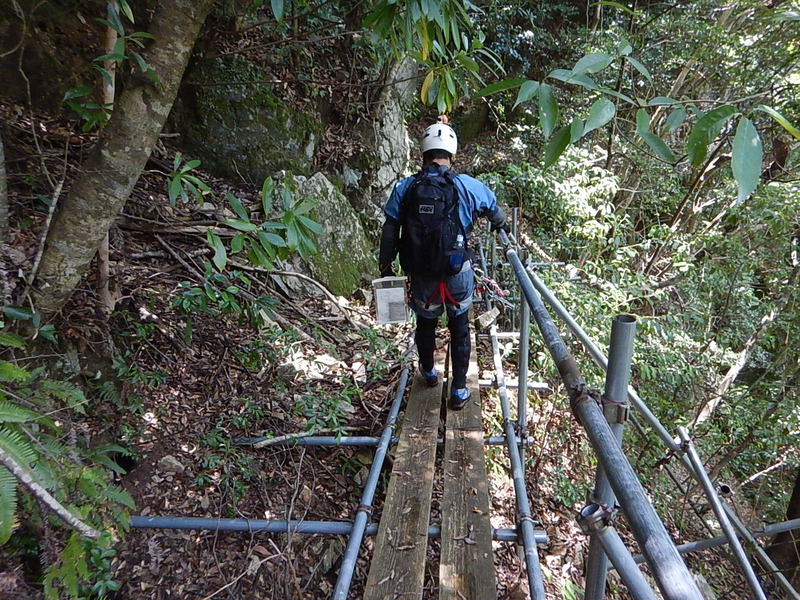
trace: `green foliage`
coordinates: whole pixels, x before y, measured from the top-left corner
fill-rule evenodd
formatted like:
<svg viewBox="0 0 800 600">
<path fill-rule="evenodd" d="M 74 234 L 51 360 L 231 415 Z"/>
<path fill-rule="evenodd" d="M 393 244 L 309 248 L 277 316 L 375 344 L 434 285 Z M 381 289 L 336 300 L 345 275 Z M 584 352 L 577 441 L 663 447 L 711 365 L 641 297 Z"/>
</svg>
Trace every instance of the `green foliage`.
<svg viewBox="0 0 800 600">
<path fill-rule="evenodd" d="M 62 553 L 63 563 L 47 569 L 43 580 L 45 597 L 54 600 L 64 597 L 63 594 L 71 598 L 93 598 L 102 599 L 107 597 L 109 592 L 114 592 L 120 590 L 120 585 L 114 580 L 110 559 L 117 554 L 112 546 L 113 539 L 107 531 L 100 540 L 95 542 L 81 538 L 76 532 L 70 536 Z"/>
<path fill-rule="evenodd" d="M 13 532 L 15 518 L 17 510 L 17 480 L 4 466 L 0 470 L 0 544 L 4 544 L 8 542 Z"/>
<path fill-rule="evenodd" d="M 96 21 L 115 31 L 117 38 L 112 52 L 99 56 L 93 60 L 92 66 L 102 77 L 107 84 L 114 86 L 114 73 L 103 66 L 106 61 L 113 61 L 118 69 L 128 61 L 134 65 L 136 69 L 157 85 L 161 84 L 157 74 L 138 51 L 145 48 L 145 40 L 154 38 L 151 34 L 140 31 L 127 34 L 122 17 L 123 15 L 133 25 L 134 16 L 129 4 L 124 0 L 119 0 L 119 6 L 122 16 L 109 4 L 108 19 L 97 18 Z M 113 111 L 113 103 L 100 104 L 89 98 L 97 93 L 91 86 L 79 86 L 66 91 L 62 101 L 84 120 L 83 131 L 88 131 L 107 123 Z"/>
<path fill-rule="evenodd" d="M 173 162 L 173 170 L 167 175 L 169 183 L 168 192 L 170 204 L 174 206 L 179 198 L 185 203 L 189 198 L 189 193 L 198 200 L 202 200 L 203 195 L 211 192 L 211 188 L 196 176 L 189 173 L 200 165 L 200 161 L 195 159 L 184 163 L 180 153 L 176 153 Z"/>
<path fill-rule="evenodd" d="M 251 215 L 234 194 L 228 193 L 226 198 L 238 218 L 225 220 L 222 223 L 236 232 L 230 243 L 230 250 L 232 254 L 244 253 L 252 265 L 273 270 L 275 259 L 285 259 L 289 254 L 297 252 L 304 261 L 318 252 L 313 240 L 314 235 L 324 234 L 324 230 L 318 223 L 306 216 L 317 204 L 313 199 L 307 198 L 298 200 L 293 198 L 291 184 L 276 186 L 271 177 L 267 178 L 262 186 L 261 197 L 262 220 L 259 224 L 254 217 L 255 211 Z M 219 235 L 210 230 L 207 234 L 208 245 L 215 251 L 212 261 L 219 271 L 224 271 L 228 260 L 228 253 Z M 277 215 L 278 221 L 269 220 L 273 212 L 273 206 L 276 199 L 280 202 L 281 209 Z"/>
<path fill-rule="evenodd" d="M 306 426 L 306 431 L 310 433 L 321 431 L 330 431 L 339 436 L 343 434 L 347 418 L 346 407 L 353 408 L 348 401 L 351 396 L 360 395 L 361 391 L 349 381 L 346 381 L 344 390 L 312 389 L 311 384 L 307 386 L 306 393 L 299 396 L 294 408 L 297 414 L 307 419 Z"/>
<path fill-rule="evenodd" d="M 244 295 L 241 285 L 250 285 L 250 279 L 240 271 L 236 270 L 229 273 L 219 273 L 214 271 L 210 263 L 206 263 L 203 283 L 198 287 L 189 282 L 180 282 L 177 294 L 172 301 L 172 306 L 187 316 L 197 313 L 203 313 L 217 315 L 233 315 L 244 321 L 248 321 L 255 327 L 260 327 L 274 318 L 278 301 L 267 296 L 252 297 Z M 193 336 L 193 328 L 191 318 L 186 323 L 183 334 L 185 343 L 190 344 Z"/>
<path fill-rule="evenodd" d="M 484 47 L 485 35 L 475 27 L 472 16 L 479 12 L 478 6 L 462 0 L 446 0 L 442 2 L 433 2 L 429 0 L 380 0 L 364 20 L 364 27 L 372 31 L 374 43 L 386 41 L 398 56 L 408 53 L 427 69 L 420 91 L 420 98 L 423 104 L 435 106 L 440 113 L 448 112 L 455 106 L 461 96 L 469 91 L 472 84 L 484 85 L 480 72 L 482 66 L 496 75 L 504 70 L 494 53 Z"/>
<path fill-rule="evenodd" d="M 542 80 L 525 80 L 517 77 L 494 83 L 478 92 L 477 96 L 482 97 L 520 87 L 514 106 L 534 102 L 538 103 L 539 121 L 543 136 L 550 139 L 544 151 L 544 168 L 554 165 L 566 148 L 598 129 L 613 121 L 616 128 L 622 129 L 626 126 L 619 116 L 623 106 L 628 111 L 636 111 L 636 134 L 655 158 L 671 164 L 678 163 L 683 155 L 694 168 L 702 167 L 710 149 L 728 141 L 732 131 L 725 124 L 732 118 L 738 118 L 737 136 L 733 138 L 732 172 L 739 189 L 739 201 L 746 199 L 758 184 L 763 151 L 755 121 L 748 117 L 749 112 L 732 104 L 723 104 L 705 112 L 699 107 L 704 102 L 659 96 L 647 100 L 639 95 L 637 77 L 643 77 L 652 89 L 656 84 L 652 75 L 642 62 L 632 56 L 633 46 L 626 39 L 619 39 L 613 53 L 599 51 L 589 52 L 576 61 L 572 69 L 554 69 Z M 559 128 L 559 105 L 557 97 L 547 79 L 557 81 L 566 86 L 581 87 L 595 98 L 585 122 L 576 116 Z M 611 66 L 617 66 L 621 74 L 629 67 L 631 75 L 626 81 L 620 77 L 616 88 L 603 85 L 597 77 Z M 769 115 L 787 131 L 797 137 L 800 131 L 774 108 L 763 106 L 757 109 Z M 671 110 L 660 135 L 653 130 L 658 123 L 652 123 L 649 109 L 656 108 L 654 115 L 661 119 L 665 107 Z M 663 136 L 674 133 L 688 121 L 692 121 L 688 136 L 666 141 Z M 621 92 L 623 81 L 628 83 L 629 88 Z"/>
<path fill-rule="evenodd" d="M 63 421 L 71 411 L 82 413 L 87 401 L 82 391 L 70 382 L 48 378 L 42 368 L 29 370 L 9 361 L 0 365 L 0 448 L 61 503 L 90 525 L 107 533 L 97 542 L 83 539 L 76 533 L 70 532 L 56 564 L 47 564 L 43 581 L 46 597 L 51 598 L 104 598 L 108 592 L 118 589 L 118 584 L 114 582 L 109 559 L 115 553 L 111 546 L 115 535 L 127 529 L 133 502 L 128 493 L 110 483 L 109 472 L 121 472 L 120 467 L 109 458 L 109 453 L 125 451 L 118 446 L 92 448 L 63 444 Z M 17 522 L 24 519 L 53 519 L 52 515 L 37 513 L 38 504 L 30 502 L 18 503 L 18 484 L 16 478 L 4 467 L 0 467 L 0 543 L 4 544 L 11 539 Z M 10 349 L 20 349 L 16 338 L 11 338 Z M 47 415 L 60 412 L 59 421 L 55 421 Z"/>
<path fill-rule="evenodd" d="M 40 337 L 52 342 L 56 342 L 55 329 L 52 324 L 41 325 L 41 313 L 22 306 L 7 305 L 3 307 L 3 315 L 11 320 L 30 322 L 35 330 L 32 339 Z M 0 335 L 0 347 L 15 347 L 19 348 L 24 342 L 20 336 L 3 331 Z M 0 328 L 6 324 L 0 320 Z"/>
</svg>

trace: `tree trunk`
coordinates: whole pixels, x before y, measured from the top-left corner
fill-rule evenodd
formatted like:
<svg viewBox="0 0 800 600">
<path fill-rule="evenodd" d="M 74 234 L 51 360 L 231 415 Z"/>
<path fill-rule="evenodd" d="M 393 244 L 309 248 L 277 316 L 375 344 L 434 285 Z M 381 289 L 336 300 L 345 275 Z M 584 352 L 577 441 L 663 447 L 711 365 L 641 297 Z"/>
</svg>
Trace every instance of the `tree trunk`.
<svg viewBox="0 0 800 600">
<path fill-rule="evenodd" d="M 98 251 L 98 289 L 103 309 L 108 315 L 114 310 L 116 302 L 109 289 L 110 273 L 109 238 L 109 232 L 106 232 Z M 110 75 L 110 79 L 102 78 L 103 90 L 103 110 L 112 110 L 115 97 L 116 60 L 105 60 L 104 67 Z M 112 27 L 106 27 L 105 54 L 113 54 L 118 38 L 117 31 Z M 116 0 L 111 0 L 108 5 L 109 21 L 113 22 L 119 18 L 119 8 Z"/>
<path fill-rule="evenodd" d="M 797 582 L 800 578 L 800 534 L 796 530 L 777 534 L 768 548 L 768 553 L 790 581 Z M 800 469 L 798 469 L 792 494 L 787 508 L 786 519 L 790 520 L 800 518 Z"/>
<path fill-rule="evenodd" d="M 116 104 L 113 115 L 86 161 L 82 170 L 57 212 L 48 236 L 39 271 L 34 284 L 34 299 L 37 309 L 46 315 L 56 312 L 78 284 L 118 213 L 123 207 L 142 171 L 170 111 L 193 46 L 213 0 L 162 0 L 156 10 L 150 32 L 155 38 L 143 56 L 161 81 L 155 85 L 141 73 L 131 78 Z"/>
<path fill-rule="evenodd" d="M 2 141 L 2 125 L 0 125 L 0 243 L 8 242 L 9 232 L 9 203 L 7 183 L 7 173 L 5 163 L 3 142 Z"/>
</svg>

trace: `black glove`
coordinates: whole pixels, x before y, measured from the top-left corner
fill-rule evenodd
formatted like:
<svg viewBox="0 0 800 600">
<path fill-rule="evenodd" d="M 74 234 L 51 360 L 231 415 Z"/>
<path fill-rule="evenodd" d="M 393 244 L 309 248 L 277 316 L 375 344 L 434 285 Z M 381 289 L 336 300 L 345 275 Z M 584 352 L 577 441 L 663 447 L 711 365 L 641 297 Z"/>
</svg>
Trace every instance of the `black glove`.
<svg viewBox="0 0 800 600">
<path fill-rule="evenodd" d="M 397 252 L 397 248 L 400 232 L 400 222 L 390 217 L 387 217 L 382 229 L 379 253 L 379 263 L 378 267 L 382 277 L 391 277 L 395 275 L 394 267 L 394 263 Z"/>
<path fill-rule="evenodd" d="M 511 225 L 505 220 L 497 224 L 492 224 L 491 229 L 492 232 L 499 230 L 503 230 L 507 235 L 511 233 Z"/>
</svg>

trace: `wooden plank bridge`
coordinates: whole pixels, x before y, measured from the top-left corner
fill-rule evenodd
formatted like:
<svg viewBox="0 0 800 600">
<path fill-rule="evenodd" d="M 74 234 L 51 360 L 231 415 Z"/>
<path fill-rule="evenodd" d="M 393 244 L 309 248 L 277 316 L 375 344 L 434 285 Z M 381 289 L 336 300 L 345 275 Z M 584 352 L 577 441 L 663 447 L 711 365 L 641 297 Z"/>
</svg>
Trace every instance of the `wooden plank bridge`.
<svg viewBox="0 0 800 600">
<path fill-rule="evenodd" d="M 427 554 L 432 491 L 435 472 L 438 430 L 443 400 L 446 396 L 441 380 L 438 386 L 429 389 L 419 377 L 414 377 L 402 425 L 364 596 L 365 600 L 422 598 Z M 450 600 L 485 600 L 498 597 L 494 572 L 489 500 L 484 451 L 484 437 L 474 338 L 467 382 L 473 396 L 462 411 L 447 411 L 442 464 L 443 490 L 441 509 L 441 547 L 439 569 L 439 598 Z"/>
</svg>

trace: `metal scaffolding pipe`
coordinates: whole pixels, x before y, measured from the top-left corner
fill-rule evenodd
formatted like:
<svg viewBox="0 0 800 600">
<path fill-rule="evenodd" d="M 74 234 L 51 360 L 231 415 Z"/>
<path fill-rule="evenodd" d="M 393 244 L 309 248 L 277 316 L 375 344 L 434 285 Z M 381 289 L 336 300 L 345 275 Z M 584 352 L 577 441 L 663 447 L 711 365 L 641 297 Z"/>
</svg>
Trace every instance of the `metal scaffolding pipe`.
<svg viewBox="0 0 800 600">
<path fill-rule="evenodd" d="M 274 445 L 277 446 L 309 446 L 313 447 L 336 446 L 352 446 L 373 447 L 378 445 L 380 438 L 365 436 L 359 436 L 343 437 L 339 439 L 333 436 L 307 436 L 283 441 Z M 239 445 L 246 446 L 253 445 L 261 441 L 272 439 L 264 437 L 252 437 L 248 438 L 237 438 L 232 441 L 233 445 Z M 505 436 L 496 435 L 484 437 L 484 444 L 489 445 L 506 445 L 506 440 Z M 527 441 L 518 440 L 518 445 L 531 445 L 532 441 L 526 440 Z M 396 444 L 398 441 L 398 437 L 392 437 L 389 444 Z M 437 440 L 437 444 L 442 445 L 445 441 L 441 438 Z"/>
<path fill-rule="evenodd" d="M 528 377 L 529 355 L 530 320 L 530 311 L 526 302 L 522 302 L 520 308 L 520 338 L 518 368 L 518 384 L 517 397 L 518 411 L 517 426 L 520 437 L 524 442 L 528 436 L 527 412 L 528 402 Z M 525 447 L 523 444 L 519 449 L 521 461 L 524 466 L 525 463 Z"/>
<path fill-rule="evenodd" d="M 613 518 L 614 510 L 593 503 L 584 507 L 579 513 L 578 521 L 584 533 L 591 536 L 592 541 L 596 540 L 605 556 L 609 557 L 634 600 L 656 600 L 656 595 L 645 579 L 624 543 L 614 528 L 609 524 Z"/>
<path fill-rule="evenodd" d="M 372 507 L 372 503 L 388 448 L 395 429 L 398 415 L 409 377 L 409 368 L 405 367 L 402 371 L 396 395 L 392 404 L 386 426 L 381 436 L 362 496 L 361 501 L 357 509 L 351 534 L 346 547 L 342 563 L 332 597 L 335 600 L 345 600 L 349 591 L 356 562 Z"/>
<path fill-rule="evenodd" d="M 133 516 L 131 520 L 131 527 L 137 529 L 197 530 L 260 533 L 288 533 L 334 535 L 349 535 L 353 528 L 353 522 L 284 520 L 269 520 L 225 519 L 189 517 L 149 516 Z M 518 538 L 516 530 L 506 528 L 492 529 L 492 538 L 497 541 L 516 542 Z M 441 526 L 433 525 L 428 528 L 428 538 L 437 539 L 441 537 Z M 547 531 L 535 530 L 536 542 L 542 544 L 548 543 Z M 377 523 L 369 523 L 365 529 L 365 535 L 372 536 L 376 535 L 379 527 Z"/>
<path fill-rule="evenodd" d="M 631 529 L 641 548 L 665 598 L 669 600 L 698 600 L 703 597 L 694 580 L 650 502 L 648 497 L 627 459 L 617 445 L 616 440 L 598 405 L 585 393 L 584 398 L 575 403 L 575 411 L 587 434 L 598 459 L 607 474 L 612 490 L 618 499 Z"/>
<path fill-rule="evenodd" d="M 602 369 L 607 369 L 608 362 L 606 358 L 577 322 L 572 317 L 565 308 L 538 276 L 534 271 L 527 272 L 534 286 L 544 300 L 565 323 L 568 327 L 585 346 L 595 363 Z M 689 460 L 681 451 L 680 447 L 663 425 L 646 405 L 634 388 L 628 386 L 628 395 L 633 405 L 639 413 L 662 441 L 667 448 L 675 454 L 696 480 L 698 476 Z M 794 600 L 800 600 L 800 594 L 780 571 L 763 549 L 756 544 L 754 550 L 759 561 L 765 567 L 765 571 L 773 576 L 779 586 Z M 724 509 L 728 517 L 741 536 L 747 541 L 748 532 L 727 505 L 723 504 Z"/>
<path fill-rule="evenodd" d="M 725 545 L 728 543 L 728 538 L 723 535 L 697 541 L 684 543 L 677 546 L 678 551 L 682 554 L 685 554 Z M 753 538 L 768 537 L 785 531 L 800 530 L 800 519 L 795 519 L 765 526 L 761 529 L 752 531 Z M 644 562 L 644 557 L 638 555 L 634 557 L 635 562 L 639 563 Z"/>
<path fill-rule="evenodd" d="M 605 391 L 603 403 L 603 411 L 619 446 L 621 447 L 628 406 L 627 391 L 630 379 L 630 373 L 636 326 L 636 317 L 629 315 L 617 315 L 612 320 L 609 350 L 609 361 L 605 384 Z M 585 600 L 602 600 L 605 596 L 606 578 L 608 563 L 607 555 L 603 551 L 602 536 L 597 535 L 590 539 L 586 571 Z M 615 497 L 603 468 L 598 466 L 596 472 L 594 495 L 595 501 L 605 506 L 614 507 Z"/>
<path fill-rule="evenodd" d="M 527 495 L 523 467 L 518 447 L 514 424 L 510 411 L 507 391 L 504 385 L 503 367 L 497 337 L 491 336 L 494 365 L 500 386 L 498 390 L 502 411 L 516 499 L 518 518 L 518 525 L 522 532 L 526 568 L 531 596 L 533 600 L 546 600 L 539 559 L 534 537 L 533 520 Z M 490 332 L 496 331 L 496 326 L 492 325 Z"/>
<path fill-rule="evenodd" d="M 764 568 L 766 572 L 772 574 L 775 578 L 777 583 L 788 595 L 793 600 L 800 600 L 800 593 L 796 590 L 792 584 L 780 570 L 771 558 L 758 543 L 752 534 L 735 513 L 726 504 L 722 504 L 727 516 L 747 545 L 752 548 L 755 553 L 757 558 Z"/>
<path fill-rule="evenodd" d="M 507 392 L 500 354 L 496 325 L 491 325 L 489 338 L 491 339 L 496 381 L 503 415 L 507 446 L 512 468 L 512 478 L 514 485 L 518 516 L 517 517 L 518 528 L 522 533 L 523 550 L 531 597 L 534 600 L 542 600 L 546 599 L 537 549 L 533 539 L 534 534 L 532 517 L 525 483 L 524 464 L 519 451 L 513 422 L 511 418 Z M 486 260 L 484 250 L 480 248 L 481 267 L 486 273 Z M 491 300 L 487 295 L 486 300 L 487 308 L 491 310 L 492 306 Z M 492 242 L 491 247 L 493 257 L 495 253 L 494 238 L 490 238 Z M 506 234 L 501 231 L 502 236 Z"/>
<path fill-rule="evenodd" d="M 379 444 L 380 438 L 371 436 L 298 436 L 281 440 L 277 442 L 264 444 L 264 446 L 356 446 L 373 447 Z M 255 445 L 261 442 L 267 442 L 275 438 L 263 437 L 244 437 L 233 439 L 232 444 L 238 446 L 250 446 Z M 397 438 L 391 438 L 390 443 L 397 444 Z"/>
<path fill-rule="evenodd" d="M 574 360 L 569 353 L 542 301 L 538 296 L 528 275 L 505 233 L 501 229 L 500 234 L 505 247 L 505 253 L 511 264 L 546 344 L 557 366 L 565 386 L 569 393 L 574 412 L 586 431 L 592 446 L 609 479 L 612 489 L 619 500 L 634 535 L 639 543 L 663 594 L 667 600 L 699 600 L 703 596 L 650 502 L 648 497 L 627 459 L 617 444 L 615 438 L 598 405 L 590 396 Z"/>
<path fill-rule="evenodd" d="M 756 575 L 728 518 L 721 501 L 704 467 L 701 459 L 685 427 L 678 427 L 677 431 L 682 442 L 683 448 L 692 465 L 720 526 L 729 543 L 735 559 L 744 573 L 747 582 L 757 600 L 767 600 L 766 596 Z"/>
</svg>

